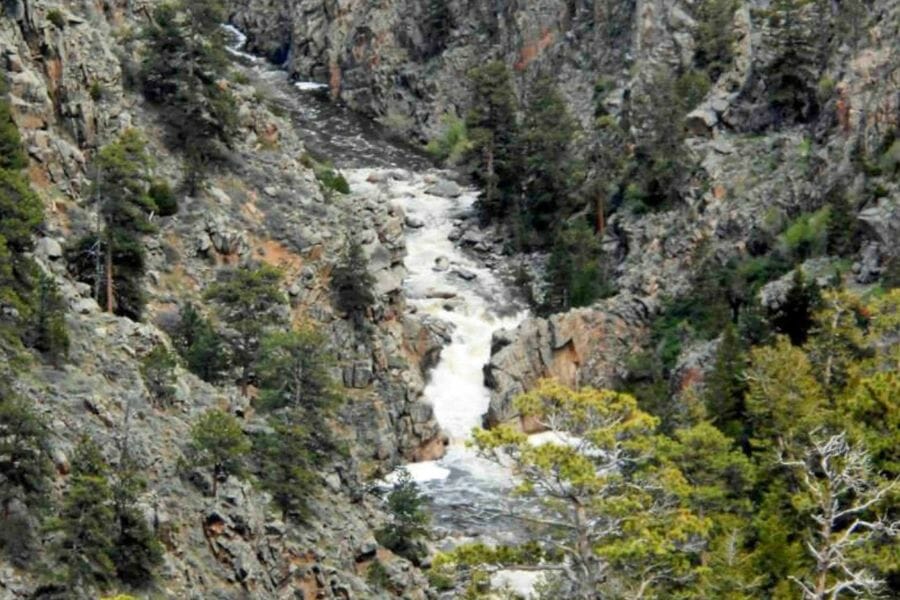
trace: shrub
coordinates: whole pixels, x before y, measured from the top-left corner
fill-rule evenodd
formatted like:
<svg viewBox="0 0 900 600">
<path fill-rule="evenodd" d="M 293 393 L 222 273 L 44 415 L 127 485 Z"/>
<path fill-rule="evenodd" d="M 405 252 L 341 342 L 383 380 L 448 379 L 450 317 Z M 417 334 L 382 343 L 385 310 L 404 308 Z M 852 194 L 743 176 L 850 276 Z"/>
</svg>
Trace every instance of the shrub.
<svg viewBox="0 0 900 600">
<path fill-rule="evenodd" d="M 38 284 L 37 295 L 37 304 L 33 318 L 34 328 L 34 338 L 33 347 L 44 353 L 56 365 L 68 356 L 70 342 L 65 321 L 65 302 L 55 281 L 49 276 L 41 274 Z"/>
<path fill-rule="evenodd" d="M 808 258 L 823 255 L 827 249 L 827 242 L 828 224 L 830 216 L 830 208 L 826 206 L 815 213 L 804 214 L 797 218 L 785 231 L 781 236 L 782 250 L 785 255 L 793 258 L 799 262 Z"/>
<path fill-rule="evenodd" d="M 177 199 L 174 192 L 168 182 L 161 180 L 156 180 L 151 185 L 148 192 L 149 196 L 154 201 L 159 216 L 164 217 L 171 216 L 177 214 L 179 208 Z"/>
<path fill-rule="evenodd" d="M 442 130 L 440 134 L 429 142 L 427 146 L 427 151 L 438 159 L 452 165 L 459 165 L 472 148 L 472 142 L 469 140 L 465 122 L 453 113 L 447 113 L 441 119 Z"/>
<path fill-rule="evenodd" d="M 376 532 L 376 539 L 385 547 L 417 564 L 425 556 L 426 550 L 421 540 L 425 535 L 430 518 L 424 507 L 426 499 L 420 493 L 418 486 L 407 471 L 402 470 L 387 499 L 390 522 Z"/>
<path fill-rule="evenodd" d="M 94 102 L 98 102 L 103 99 L 104 94 L 104 90 L 101 83 L 97 80 L 94 80 L 91 84 L 89 88 L 89 94 L 91 98 Z"/>
<path fill-rule="evenodd" d="M 155 404 L 162 406 L 171 405 L 175 398 L 176 390 L 175 386 L 176 380 L 175 371 L 176 363 L 175 356 L 161 343 L 143 358 L 141 366 L 141 374 Z"/>
<path fill-rule="evenodd" d="M 213 485 L 212 494 L 216 497 L 219 480 L 241 472 L 241 461 L 244 455 L 248 453 L 251 447 L 250 442 L 244 434 L 238 421 L 234 416 L 217 409 L 212 409 L 203 414 L 192 428 L 190 445 L 193 452 L 193 465 L 210 467 L 212 471 Z"/>
<path fill-rule="evenodd" d="M 178 325 L 173 333 L 173 341 L 176 349 L 184 360 L 188 369 L 203 380 L 213 384 L 221 380 L 222 375 L 228 364 L 228 359 L 224 349 L 221 337 L 215 330 L 210 322 L 201 315 L 192 304 L 186 304 L 181 308 Z"/>
<path fill-rule="evenodd" d="M 363 318 L 367 310 L 374 305 L 376 300 L 372 291 L 374 280 L 368 269 L 368 263 L 361 245 L 357 239 L 351 238 L 348 242 L 340 262 L 333 271 L 331 281 L 331 286 L 334 293 L 337 307 L 352 318 L 358 329 L 362 327 Z"/>
<path fill-rule="evenodd" d="M 887 148 L 883 154 L 880 161 L 880 168 L 885 174 L 892 175 L 900 171 L 900 138 L 892 142 Z"/>
<path fill-rule="evenodd" d="M 47 20 L 54 25 L 57 29 L 64 29 L 67 23 L 66 19 L 62 12 L 58 9 L 50 9 L 47 14 Z"/>
<path fill-rule="evenodd" d="M 701 103 L 711 89 L 711 83 L 709 75 L 703 71 L 695 70 L 691 70 L 679 77 L 675 84 L 675 89 L 677 96 L 684 107 L 685 111 L 689 111 Z"/>
<path fill-rule="evenodd" d="M 327 166 L 320 166 L 315 173 L 318 180 L 327 192 L 337 192 L 345 195 L 350 193 L 350 188 L 348 183 L 344 177 L 339 171 Z"/>
</svg>

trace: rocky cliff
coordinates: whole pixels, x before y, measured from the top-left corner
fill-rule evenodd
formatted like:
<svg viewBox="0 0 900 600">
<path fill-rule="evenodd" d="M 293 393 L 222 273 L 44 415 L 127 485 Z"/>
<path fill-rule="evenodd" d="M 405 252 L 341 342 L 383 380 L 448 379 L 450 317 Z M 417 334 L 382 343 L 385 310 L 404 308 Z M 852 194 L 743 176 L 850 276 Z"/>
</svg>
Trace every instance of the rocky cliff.
<svg viewBox="0 0 900 600">
<path fill-rule="evenodd" d="M 156 1 L 15 1 L 3 3 L 0 21 L 0 63 L 8 79 L 13 115 L 30 159 L 29 178 L 46 206 L 47 220 L 34 258 L 57 282 L 66 303 L 66 321 L 72 342 L 68 360 L 59 368 L 39 363 L 16 379 L 17 392 L 33 401 L 49 425 L 57 473 L 54 496 L 65 488 L 73 446 L 85 434 L 97 441 L 113 464 L 124 439 L 149 483 L 139 504 L 166 548 L 157 594 L 170 598 L 376 597 L 364 580 L 364 569 L 378 550 L 371 533 L 384 518 L 377 498 L 367 494 L 365 479 L 401 461 L 440 456 L 444 439 L 429 406 L 421 401 L 424 373 L 444 344 L 439 327 L 429 326 L 406 312 L 396 272 L 404 257 L 403 213 L 377 199 L 325 195 L 312 170 L 299 160 L 306 152 L 288 116 L 276 114 L 264 83 L 238 65 L 223 82 L 238 98 L 239 135 L 232 152 L 199 195 L 179 197 L 179 214 L 158 220 L 159 231 L 143 240 L 148 251 L 147 310 L 142 324 L 101 312 L 88 286 L 73 281 L 64 264 L 63 247 L 91 229 L 96 214 L 87 169 L 98 148 L 129 128 L 138 128 L 149 140 L 156 175 L 177 183 L 186 169 L 180 156 L 167 151 L 161 117 L 131 86 L 140 42 L 133 33 L 145 23 Z M 165 409 L 153 405 L 141 374 L 141 359 L 157 345 L 171 346 L 167 330 L 182 303 L 199 299 L 219 268 L 252 259 L 282 268 L 293 322 L 313 322 L 325 335 L 338 360 L 335 375 L 347 400 L 339 416 L 340 438 L 351 452 L 320 474 L 322 483 L 308 490 L 314 516 L 306 526 L 286 523 L 271 506 L 271 497 L 250 483 L 232 478 L 222 484 L 217 499 L 209 497 L 210 475 L 197 470 L 186 474 L 182 465 L 192 425 L 200 413 L 215 406 L 240 417 L 247 433 L 268 427 L 234 386 L 211 386 L 179 366 L 174 405 Z M 332 303 L 328 277 L 350 231 L 362 238 L 373 276 L 382 283 L 369 318 L 372 334 L 362 343 Z M 38 569 L 0 568 L 0 597 L 28 598 L 49 581 L 52 563 Z M 392 559 L 379 549 L 391 585 L 413 597 L 423 596 L 423 578 L 402 559 Z M 50 549 L 57 534 L 49 533 L 41 543 Z"/>
<path fill-rule="evenodd" d="M 880 0 L 838 7 L 824 2 L 774 3 L 751 0 L 734 3 L 735 12 L 714 26 L 728 34 L 731 59 L 685 118 L 686 138 L 680 151 L 696 167 L 678 205 L 653 214 L 613 213 L 603 246 L 616 260 L 614 281 L 623 294 L 588 310 L 524 323 L 519 331 L 499 333 L 485 379 L 496 390 L 488 422 L 511 419 L 509 399 L 541 376 L 553 375 L 577 383 L 608 384 L 665 300 L 687 293 L 705 257 L 721 262 L 756 252 L 759 239 L 773 239 L 790 220 L 821 207 L 832 189 L 848 190 L 866 232 L 866 244 L 853 258 L 853 283 L 871 283 L 896 254 L 897 232 L 885 223 L 897 222 L 898 194 L 895 180 L 874 178 L 860 166 L 862 156 L 876 157 L 899 127 L 900 9 L 896 2 Z M 401 0 L 376 4 L 359 0 L 253 0 L 233 4 L 233 22 L 248 32 L 254 48 L 283 63 L 295 77 L 329 83 L 333 96 L 379 119 L 408 138 L 425 140 L 439 133 L 443 114 L 465 115 L 472 97 L 466 73 L 489 58 L 500 59 L 512 69 L 514 86 L 521 100 L 536 77 L 551 74 L 584 130 L 577 143 L 587 156 L 600 137 L 594 118 L 597 104 L 620 122 L 653 95 L 656 72 L 690 72 L 704 48 L 710 17 L 698 2 L 649 0 L 613 2 L 542 0 L 531 2 L 496 2 Z"/>
</svg>

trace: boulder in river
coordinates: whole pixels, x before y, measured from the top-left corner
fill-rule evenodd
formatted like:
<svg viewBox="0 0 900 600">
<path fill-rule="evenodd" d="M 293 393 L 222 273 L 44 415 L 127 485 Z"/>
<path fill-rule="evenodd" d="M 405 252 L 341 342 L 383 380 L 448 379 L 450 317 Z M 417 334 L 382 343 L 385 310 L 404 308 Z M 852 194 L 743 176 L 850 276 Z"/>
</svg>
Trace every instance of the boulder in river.
<svg viewBox="0 0 900 600">
<path fill-rule="evenodd" d="M 433 185 L 429 187 L 426 191 L 428 194 L 445 198 L 457 198 L 462 195 L 463 190 L 459 185 L 452 181 L 446 180 L 439 180 Z"/>
<path fill-rule="evenodd" d="M 424 227 L 426 225 L 422 219 L 412 216 L 407 215 L 404 220 L 406 227 L 413 229 L 419 229 Z"/>
</svg>

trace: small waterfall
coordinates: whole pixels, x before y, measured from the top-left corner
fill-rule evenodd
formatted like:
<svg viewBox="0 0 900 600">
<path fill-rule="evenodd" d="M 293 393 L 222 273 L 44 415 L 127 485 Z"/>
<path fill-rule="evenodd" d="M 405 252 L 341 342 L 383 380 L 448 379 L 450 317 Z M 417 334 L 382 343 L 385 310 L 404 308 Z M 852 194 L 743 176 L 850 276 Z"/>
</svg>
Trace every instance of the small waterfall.
<svg viewBox="0 0 900 600">
<path fill-rule="evenodd" d="M 501 328 L 513 328 L 527 316 L 499 276 L 465 253 L 448 238 L 457 218 L 471 211 L 478 191 L 466 188 L 457 199 L 427 193 L 436 180 L 450 175 L 433 169 L 429 160 L 413 149 L 391 140 L 378 125 L 323 97 L 321 82 L 291 82 L 284 72 L 243 50 L 247 38 L 237 29 L 225 25 L 233 55 L 288 116 L 310 151 L 333 161 L 348 179 L 353 194 L 378 195 L 403 207 L 409 221 L 421 223 L 421 227 L 408 228 L 405 289 L 409 304 L 420 312 L 453 324 L 452 341 L 443 349 L 440 360 L 431 373 L 423 396 L 434 408 L 436 418 L 451 440 L 447 453 L 441 460 L 407 465 L 409 471 L 429 497 L 435 526 L 445 531 L 449 539 L 459 541 L 478 537 L 508 543 L 522 541 L 522 523 L 505 515 L 511 499 L 511 475 L 507 469 L 480 458 L 465 445 L 473 428 L 479 427 L 491 396 L 483 381 L 483 365 L 489 361 L 492 333 Z M 525 596 L 533 588 L 534 573 L 508 571 L 497 576 Z M 371 178 L 372 171 L 381 171 L 381 177 Z"/>
</svg>

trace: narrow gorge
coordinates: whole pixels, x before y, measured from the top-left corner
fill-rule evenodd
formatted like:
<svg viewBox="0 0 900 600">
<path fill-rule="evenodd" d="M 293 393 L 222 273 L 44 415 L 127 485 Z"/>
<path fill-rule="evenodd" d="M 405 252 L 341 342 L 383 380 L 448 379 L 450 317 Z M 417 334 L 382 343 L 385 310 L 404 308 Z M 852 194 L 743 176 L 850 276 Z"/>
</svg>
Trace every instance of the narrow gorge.
<svg viewBox="0 0 900 600">
<path fill-rule="evenodd" d="M 900 7 L 895 0 L 5 0 L 0 3 L 0 600 L 312 599 L 497 600 L 839 600 L 900 596 Z"/>
</svg>

